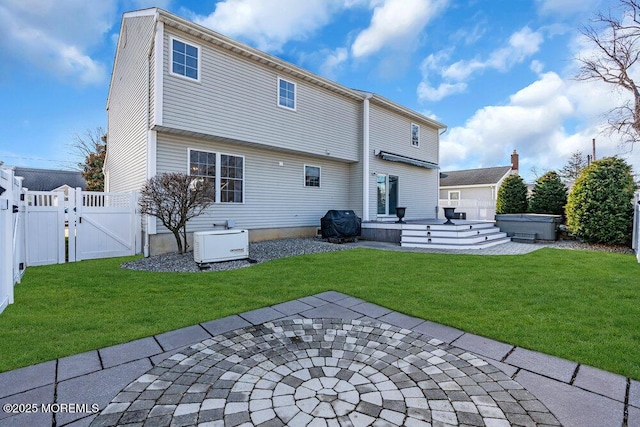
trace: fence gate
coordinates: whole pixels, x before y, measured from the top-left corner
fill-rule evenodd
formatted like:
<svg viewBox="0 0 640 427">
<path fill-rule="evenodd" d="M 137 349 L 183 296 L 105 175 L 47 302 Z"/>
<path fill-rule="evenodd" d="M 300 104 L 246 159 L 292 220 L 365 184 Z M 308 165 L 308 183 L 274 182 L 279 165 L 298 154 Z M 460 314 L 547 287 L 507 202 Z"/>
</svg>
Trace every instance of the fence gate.
<svg viewBox="0 0 640 427">
<path fill-rule="evenodd" d="M 136 254 L 136 236 L 138 217 L 135 213 L 136 205 L 135 193 L 109 193 L 76 191 L 76 237 L 75 260 L 103 258 L 132 255 Z"/>
<path fill-rule="evenodd" d="M 61 263 L 65 263 L 65 192 L 54 192 L 28 191 L 26 198 L 26 222 L 25 226 L 26 238 L 26 257 L 28 266 L 34 266 Z"/>
<path fill-rule="evenodd" d="M 139 251 L 139 217 L 136 213 L 136 198 L 135 193 L 86 192 L 79 189 L 69 189 L 68 197 L 64 192 L 48 192 L 28 191 L 26 207 L 26 239 L 27 265 L 31 266 L 78 261 L 89 259 L 134 255 Z"/>
</svg>

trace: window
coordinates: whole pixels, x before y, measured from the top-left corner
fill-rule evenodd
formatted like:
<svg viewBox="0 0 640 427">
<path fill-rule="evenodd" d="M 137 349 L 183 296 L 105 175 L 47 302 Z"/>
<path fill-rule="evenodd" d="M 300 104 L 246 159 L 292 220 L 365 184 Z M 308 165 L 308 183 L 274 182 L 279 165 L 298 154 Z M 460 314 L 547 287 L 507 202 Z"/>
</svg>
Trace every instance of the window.
<svg viewBox="0 0 640 427">
<path fill-rule="evenodd" d="M 389 175 L 377 175 L 377 215 L 395 215 L 399 199 L 399 180 L 397 176 Z"/>
<path fill-rule="evenodd" d="M 244 158 L 239 156 L 210 152 L 189 149 L 189 175 L 202 177 L 214 180 L 215 184 L 215 199 L 216 203 L 244 203 L 243 193 L 244 187 Z"/>
<path fill-rule="evenodd" d="M 243 203 L 243 174 L 244 162 L 242 157 L 222 154 L 220 156 L 221 162 L 221 178 L 220 185 L 221 195 L 220 202 L 225 203 Z"/>
<path fill-rule="evenodd" d="M 171 38 L 171 73 L 177 75 L 198 81 L 199 81 L 199 61 L 200 53 L 198 47 L 184 42 L 174 38 Z"/>
<path fill-rule="evenodd" d="M 415 147 L 419 147 L 420 145 L 420 126 L 416 124 L 412 123 L 411 126 L 411 145 Z"/>
<path fill-rule="evenodd" d="M 305 165 L 304 168 L 305 187 L 320 187 L 320 167 L 315 166 Z"/>
<path fill-rule="evenodd" d="M 292 82 L 283 79 L 278 77 L 278 106 L 289 109 L 294 110 L 296 109 L 296 84 Z"/>
<path fill-rule="evenodd" d="M 459 205 L 460 195 L 460 191 L 450 191 L 448 192 L 449 200 L 449 206 L 457 206 Z"/>
</svg>

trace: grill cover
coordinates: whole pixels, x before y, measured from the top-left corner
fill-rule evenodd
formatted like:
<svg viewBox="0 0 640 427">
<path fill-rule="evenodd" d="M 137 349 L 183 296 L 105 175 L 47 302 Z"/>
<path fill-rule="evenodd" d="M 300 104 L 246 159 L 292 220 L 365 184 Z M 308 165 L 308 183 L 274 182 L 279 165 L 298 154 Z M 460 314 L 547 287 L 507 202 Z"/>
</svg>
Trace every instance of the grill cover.
<svg viewBox="0 0 640 427">
<path fill-rule="evenodd" d="M 353 210 L 329 210 L 321 220 L 321 228 L 322 238 L 347 238 L 360 236 L 361 232 L 361 218 L 358 217 Z"/>
</svg>

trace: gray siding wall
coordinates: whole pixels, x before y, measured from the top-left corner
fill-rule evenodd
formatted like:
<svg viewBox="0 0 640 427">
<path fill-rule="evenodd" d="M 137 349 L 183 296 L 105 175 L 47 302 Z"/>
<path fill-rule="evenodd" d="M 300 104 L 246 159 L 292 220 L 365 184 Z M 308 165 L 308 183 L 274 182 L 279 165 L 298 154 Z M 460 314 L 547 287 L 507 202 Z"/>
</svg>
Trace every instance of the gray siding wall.
<svg viewBox="0 0 640 427">
<path fill-rule="evenodd" d="M 126 19 L 123 25 L 123 30 L 120 35 L 118 55 L 111 86 L 108 115 L 108 163 L 110 191 L 127 191 L 140 189 L 146 179 L 146 153 L 148 121 L 149 68 L 148 55 L 153 36 L 154 17 L 136 17 Z"/>
<path fill-rule="evenodd" d="M 187 172 L 187 156 L 188 148 L 234 155 L 244 156 L 245 167 L 244 196 L 244 204 L 230 203 L 215 204 L 207 213 L 193 219 L 188 223 L 188 231 L 199 231 L 211 229 L 214 223 L 221 224 L 228 219 L 235 219 L 237 227 L 252 229 L 305 226 L 319 226 L 321 217 L 330 209 L 352 209 L 349 193 L 348 181 L 350 177 L 352 164 L 326 159 L 321 159 L 257 148 L 252 146 L 194 139 L 158 133 L 157 172 Z M 321 188 L 304 187 L 304 164 L 321 167 Z M 158 224 L 158 233 L 168 231 Z"/>
<path fill-rule="evenodd" d="M 440 199 L 448 199 L 448 193 L 451 191 L 460 191 L 460 199 L 485 200 L 489 201 L 494 200 L 493 193 L 491 186 L 484 187 L 457 187 L 445 188 L 440 190 Z M 497 189 L 496 192 L 497 195 Z"/>
<path fill-rule="evenodd" d="M 358 146 L 360 142 L 361 102 L 349 99 L 316 86 L 278 72 L 271 68 L 231 53 L 199 39 L 195 40 L 187 35 L 179 33 L 165 25 L 163 96 L 163 125 L 169 127 L 210 135 L 278 147 L 351 161 L 358 161 Z M 196 82 L 169 73 L 171 35 L 200 47 L 201 62 L 200 81 Z M 278 75 L 297 84 L 296 112 L 277 106 L 277 89 Z"/>
<path fill-rule="evenodd" d="M 374 155 L 374 150 L 381 150 L 438 164 L 438 131 L 430 127 L 425 123 L 417 122 L 387 110 L 372 103 L 370 109 L 370 168 L 369 205 L 370 219 L 375 220 L 377 216 L 377 183 L 375 174 L 394 175 L 399 177 L 399 206 L 407 206 L 406 219 L 422 219 L 435 218 L 438 199 L 438 169 L 428 169 L 395 162 L 385 161 Z M 420 147 L 411 146 L 411 122 L 420 125 Z"/>
</svg>

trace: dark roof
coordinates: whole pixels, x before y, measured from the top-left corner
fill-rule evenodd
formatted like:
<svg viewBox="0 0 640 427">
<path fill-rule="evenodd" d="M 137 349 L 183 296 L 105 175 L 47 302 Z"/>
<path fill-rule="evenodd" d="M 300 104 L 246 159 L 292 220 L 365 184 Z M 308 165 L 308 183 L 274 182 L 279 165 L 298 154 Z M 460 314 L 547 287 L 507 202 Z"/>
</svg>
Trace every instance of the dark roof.
<svg viewBox="0 0 640 427">
<path fill-rule="evenodd" d="M 15 167 L 14 172 L 16 177 L 23 177 L 22 186 L 30 190 L 37 191 L 51 191 L 64 185 L 67 185 L 73 188 L 79 187 L 86 190 L 86 183 L 80 172 L 73 171 L 55 170 Z"/>
<path fill-rule="evenodd" d="M 483 168 L 466 170 L 443 172 L 440 173 L 440 187 L 451 187 L 473 185 L 483 185 L 496 184 L 511 170 L 511 166 L 499 166 L 497 167 Z"/>
</svg>

